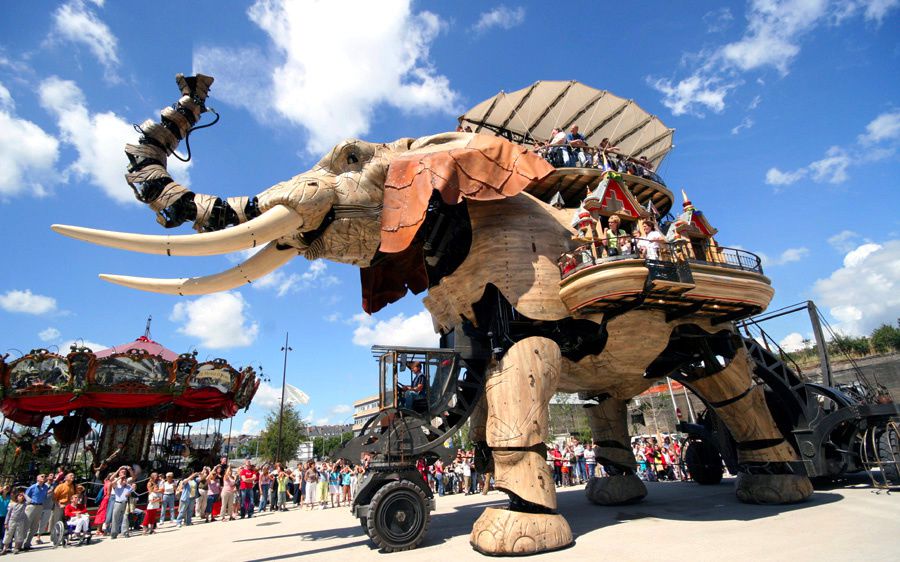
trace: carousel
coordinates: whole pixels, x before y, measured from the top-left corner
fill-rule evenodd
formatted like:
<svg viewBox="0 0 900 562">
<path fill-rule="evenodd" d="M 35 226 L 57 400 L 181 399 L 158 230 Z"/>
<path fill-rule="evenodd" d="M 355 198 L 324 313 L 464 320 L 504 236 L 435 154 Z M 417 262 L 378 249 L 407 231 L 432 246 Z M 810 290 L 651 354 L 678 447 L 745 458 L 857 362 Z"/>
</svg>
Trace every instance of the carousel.
<svg viewBox="0 0 900 562">
<path fill-rule="evenodd" d="M 11 362 L 8 356 L 0 357 L 0 409 L 4 417 L 0 428 L 6 445 L 0 450 L 0 469 L 3 475 L 21 478 L 51 466 L 66 465 L 85 474 L 102 471 L 109 465 L 134 464 L 159 470 L 177 470 L 194 464 L 214 462 L 222 445 L 221 423 L 249 405 L 261 381 L 252 367 L 236 369 L 223 359 L 197 361 L 197 352 L 177 354 L 149 338 L 149 328 L 143 336 L 132 342 L 95 352 L 85 347 L 73 346 L 66 355 L 38 348 Z M 199 443 L 191 443 L 191 434 L 199 424 Z"/>
</svg>

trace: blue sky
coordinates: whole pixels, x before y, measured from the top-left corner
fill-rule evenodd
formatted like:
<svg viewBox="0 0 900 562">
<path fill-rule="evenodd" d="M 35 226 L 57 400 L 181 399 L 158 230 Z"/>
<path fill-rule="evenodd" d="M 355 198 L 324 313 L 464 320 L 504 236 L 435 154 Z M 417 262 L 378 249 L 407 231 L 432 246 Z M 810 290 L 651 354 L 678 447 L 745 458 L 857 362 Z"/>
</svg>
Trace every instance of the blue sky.
<svg viewBox="0 0 900 562">
<path fill-rule="evenodd" d="M 297 259 L 254 287 L 195 299 L 149 294 L 106 284 L 96 277 L 101 272 L 157 277 L 204 275 L 231 267 L 241 257 L 165 258 L 96 247 L 53 235 L 48 225 L 59 223 L 160 234 L 152 212 L 135 201 L 124 179 L 124 143 L 134 139 L 131 124 L 157 118 L 159 110 L 177 99 L 174 74 L 201 72 L 216 76 L 209 104 L 223 115 L 219 125 L 192 135 L 193 162 L 173 168 L 176 176 L 196 191 L 225 196 L 255 193 L 307 169 L 336 141 L 352 136 L 380 142 L 453 130 L 456 115 L 500 90 L 513 91 L 538 80 L 574 79 L 631 99 L 675 129 L 675 147 L 659 170 L 673 190 L 683 188 L 719 231 L 719 243 L 759 252 L 776 289 L 774 307 L 814 298 L 832 323 L 848 333 L 865 333 L 900 316 L 900 220 L 895 209 L 900 164 L 900 0 L 693 3 L 649 2 L 633 13 L 591 2 L 567 4 L 565 11 L 552 3 L 408 2 L 127 2 L 73 1 L 4 2 L 0 8 L 0 216 L 5 259 L 0 278 L 0 352 L 59 346 L 78 338 L 102 348 L 141 336 L 147 315 L 153 315 L 152 337 L 177 352 L 198 348 L 201 359 L 221 356 L 236 364 L 262 365 L 276 387 L 280 383 L 284 334 L 291 333 L 287 380 L 311 395 L 303 413 L 317 423 L 350 421 L 352 402 L 377 390 L 376 371 L 368 348 L 373 344 L 437 344 L 419 296 L 410 296 L 369 318 L 361 312 L 358 270 L 348 266 Z M 277 390 L 264 386 L 251 409 L 235 418 L 235 430 L 254 431 L 277 400 Z M 774 336 L 793 346 L 810 330 L 799 320 L 772 325 Z"/>
</svg>

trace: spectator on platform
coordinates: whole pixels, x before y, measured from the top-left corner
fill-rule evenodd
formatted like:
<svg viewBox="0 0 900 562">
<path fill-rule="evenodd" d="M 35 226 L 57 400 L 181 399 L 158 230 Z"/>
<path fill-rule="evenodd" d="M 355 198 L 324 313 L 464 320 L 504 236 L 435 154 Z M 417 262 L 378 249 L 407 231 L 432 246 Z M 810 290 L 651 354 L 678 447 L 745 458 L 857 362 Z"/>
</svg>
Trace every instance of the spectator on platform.
<svg viewBox="0 0 900 562">
<path fill-rule="evenodd" d="M 620 228 L 621 220 L 617 215 L 612 215 L 608 221 L 609 227 L 605 232 L 603 240 L 608 256 L 616 256 L 621 255 L 622 247 L 626 241 L 627 236 L 626 231 Z"/>
</svg>

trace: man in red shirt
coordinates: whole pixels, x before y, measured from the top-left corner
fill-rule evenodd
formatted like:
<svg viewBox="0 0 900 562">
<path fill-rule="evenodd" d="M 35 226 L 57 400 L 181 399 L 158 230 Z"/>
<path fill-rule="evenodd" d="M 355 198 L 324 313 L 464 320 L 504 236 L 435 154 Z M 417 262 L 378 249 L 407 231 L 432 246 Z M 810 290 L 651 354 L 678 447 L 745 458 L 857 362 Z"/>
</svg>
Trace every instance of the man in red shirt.
<svg viewBox="0 0 900 562">
<path fill-rule="evenodd" d="M 254 489 L 256 486 L 259 478 L 258 473 L 251 464 L 249 459 L 247 459 L 238 474 L 240 482 L 240 493 L 241 497 L 240 518 L 252 517 L 254 506 Z"/>
</svg>

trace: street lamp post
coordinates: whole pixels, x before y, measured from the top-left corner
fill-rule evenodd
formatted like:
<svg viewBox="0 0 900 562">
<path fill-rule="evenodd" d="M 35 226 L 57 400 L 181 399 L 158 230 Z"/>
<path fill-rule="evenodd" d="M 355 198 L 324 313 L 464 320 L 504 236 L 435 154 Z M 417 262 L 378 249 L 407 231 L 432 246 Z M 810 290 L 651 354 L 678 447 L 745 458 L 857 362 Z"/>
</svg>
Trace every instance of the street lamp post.
<svg viewBox="0 0 900 562">
<path fill-rule="evenodd" d="M 289 334 L 286 331 L 285 344 L 280 350 L 284 352 L 283 375 L 282 388 L 279 417 L 278 438 L 276 460 L 280 462 L 282 459 L 282 434 L 283 424 L 284 404 L 286 384 L 287 353 L 293 349 L 288 344 L 288 338 Z"/>
</svg>

